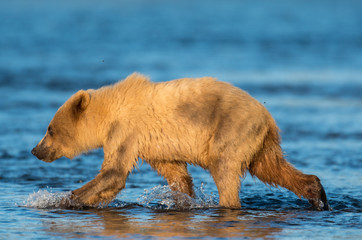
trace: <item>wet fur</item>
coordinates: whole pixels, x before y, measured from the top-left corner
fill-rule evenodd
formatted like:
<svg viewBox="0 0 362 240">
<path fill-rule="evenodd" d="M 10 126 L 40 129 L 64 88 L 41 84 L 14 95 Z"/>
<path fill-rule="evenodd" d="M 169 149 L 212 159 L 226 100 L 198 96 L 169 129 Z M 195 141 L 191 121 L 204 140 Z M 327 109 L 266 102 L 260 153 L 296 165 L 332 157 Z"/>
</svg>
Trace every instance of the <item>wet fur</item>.
<svg viewBox="0 0 362 240">
<path fill-rule="evenodd" d="M 280 145 L 280 139 L 277 126 L 266 108 L 245 92 L 231 85 L 208 77 L 196 79 L 181 79 L 163 83 L 152 83 L 145 76 L 134 74 L 117 83 L 97 90 L 80 91 L 69 99 L 58 111 L 50 124 L 57 132 L 57 140 L 46 135 L 39 145 L 33 150 L 34 154 L 41 157 L 49 152 L 57 152 L 56 156 L 71 157 L 94 148 L 103 147 L 105 157 L 100 173 L 90 182 L 73 192 L 73 201 L 92 206 L 111 201 L 121 189 L 125 187 L 126 178 L 137 163 L 139 157 L 146 161 L 161 175 L 165 177 L 172 189 L 194 196 L 192 180 L 187 170 L 187 164 L 194 164 L 209 170 L 218 188 L 221 206 L 235 208 L 240 208 L 239 194 L 240 178 L 248 171 L 262 181 L 273 186 L 285 187 L 300 197 L 305 197 L 318 208 L 321 198 L 327 207 L 327 201 L 322 185 L 315 175 L 306 175 L 296 169 L 284 159 Z M 60 139 L 66 140 L 71 149 L 58 143 Z M 53 146 L 48 141 L 57 143 Z M 51 161 L 56 159 L 46 159 Z"/>
</svg>

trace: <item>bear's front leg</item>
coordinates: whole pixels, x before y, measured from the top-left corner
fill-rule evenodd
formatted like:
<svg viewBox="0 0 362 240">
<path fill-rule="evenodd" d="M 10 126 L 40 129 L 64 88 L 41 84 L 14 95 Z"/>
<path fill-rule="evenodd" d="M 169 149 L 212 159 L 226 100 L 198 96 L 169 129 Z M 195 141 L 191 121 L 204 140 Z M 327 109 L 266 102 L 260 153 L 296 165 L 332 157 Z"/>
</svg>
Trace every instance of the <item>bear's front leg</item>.
<svg viewBox="0 0 362 240">
<path fill-rule="evenodd" d="M 123 172 L 110 169 L 112 170 L 108 170 L 102 171 L 91 181 L 82 187 L 73 191 L 71 198 L 75 205 L 96 207 L 100 204 L 107 204 L 115 198 L 116 196 L 125 186 L 126 179 L 128 174 Z"/>
<path fill-rule="evenodd" d="M 195 196 L 193 188 L 193 184 L 192 179 L 187 170 L 187 164 L 183 162 L 173 161 L 148 161 L 151 167 L 157 171 L 161 175 L 166 179 L 170 187 L 174 191 L 178 191 L 186 194 L 191 197 Z"/>
<path fill-rule="evenodd" d="M 72 193 L 71 200 L 74 201 L 74 205 L 79 206 L 89 206 L 94 207 L 100 204 L 107 204 L 113 200 L 116 196 L 125 186 L 126 180 L 129 174 L 137 162 L 137 154 L 135 154 L 136 146 L 133 146 L 130 138 L 126 138 L 123 144 L 117 144 L 108 143 L 104 150 L 104 161 L 100 173 L 91 181 L 82 187 L 73 191 Z M 112 148 L 114 146 L 118 146 L 116 149 Z"/>
</svg>

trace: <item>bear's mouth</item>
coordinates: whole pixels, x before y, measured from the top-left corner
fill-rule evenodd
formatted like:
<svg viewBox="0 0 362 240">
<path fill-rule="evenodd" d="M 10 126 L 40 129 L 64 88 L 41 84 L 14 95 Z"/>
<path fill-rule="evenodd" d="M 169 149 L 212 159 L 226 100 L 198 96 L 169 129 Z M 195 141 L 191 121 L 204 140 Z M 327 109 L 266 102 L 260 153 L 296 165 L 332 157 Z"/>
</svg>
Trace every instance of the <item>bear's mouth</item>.
<svg viewBox="0 0 362 240">
<path fill-rule="evenodd" d="M 56 152 L 54 151 L 52 152 L 51 152 L 48 154 L 49 155 L 42 158 L 38 158 L 41 160 L 45 162 L 50 163 L 54 161 L 60 157 L 56 157 Z"/>
<path fill-rule="evenodd" d="M 54 161 L 59 158 L 57 157 L 56 156 L 56 152 L 54 151 L 50 152 L 46 151 L 43 150 L 45 149 L 40 149 L 37 147 L 35 147 L 31 152 L 32 154 L 38 158 L 38 159 L 49 163 Z"/>
<path fill-rule="evenodd" d="M 56 160 L 57 159 L 38 159 L 45 162 L 50 163 Z"/>
</svg>

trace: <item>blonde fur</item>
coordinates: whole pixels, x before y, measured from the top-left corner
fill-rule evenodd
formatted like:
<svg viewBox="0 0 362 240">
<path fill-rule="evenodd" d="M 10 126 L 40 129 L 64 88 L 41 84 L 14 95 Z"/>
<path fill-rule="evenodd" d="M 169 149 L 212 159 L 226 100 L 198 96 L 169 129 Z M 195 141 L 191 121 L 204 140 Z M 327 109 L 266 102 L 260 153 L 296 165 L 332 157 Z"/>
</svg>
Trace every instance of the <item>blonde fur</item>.
<svg viewBox="0 0 362 240">
<path fill-rule="evenodd" d="M 95 90 L 80 91 L 68 100 L 58 111 L 49 125 L 56 129 L 63 124 L 74 133 L 73 138 L 65 138 L 64 133 L 58 130 L 58 137 L 63 137 L 71 147 L 57 146 L 54 151 L 59 155 L 71 157 L 94 148 L 103 147 L 105 157 L 100 174 L 93 180 L 81 188 L 73 192 L 74 201 L 92 205 L 112 200 L 125 185 L 126 178 L 140 158 L 146 161 L 161 175 L 165 177 L 173 190 L 177 190 L 193 196 L 192 181 L 187 170 L 187 164 L 197 165 L 209 170 L 215 181 L 219 192 L 221 206 L 230 207 L 240 207 L 238 191 L 240 186 L 240 178 L 248 170 L 263 181 L 274 186 L 286 187 L 300 196 L 315 198 L 319 190 L 319 179 L 312 179 L 297 170 L 284 160 L 281 150 L 278 129 L 273 119 L 265 107 L 245 92 L 231 85 L 209 77 L 195 79 L 187 78 L 161 83 L 154 83 L 142 75 L 135 73 L 118 83 Z M 60 138 L 53 140 L 45 135 L 49 142 L 58 142 Z M 50 149 L 52 144 L 48 143 L 44 149 Z M 316 187 L 312 190 L 308 189 L 311 185 Z"/>
</svg>

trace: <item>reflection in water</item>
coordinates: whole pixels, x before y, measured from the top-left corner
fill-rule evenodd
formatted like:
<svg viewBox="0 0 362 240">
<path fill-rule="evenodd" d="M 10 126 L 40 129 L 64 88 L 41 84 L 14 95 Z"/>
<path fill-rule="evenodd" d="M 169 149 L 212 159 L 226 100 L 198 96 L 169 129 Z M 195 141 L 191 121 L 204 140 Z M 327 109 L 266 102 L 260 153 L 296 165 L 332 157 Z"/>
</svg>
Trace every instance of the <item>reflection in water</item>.
<svg viewBox="0 0 362 240">
<path fill-rule="evenodd" d="M 201 209 L 189 211 L 157 211 L 135 205 L 124 208 L 91 209 L 83 211 L 71 212 L 65 210 L 54 212 L 58 214 L 61 219 L 63 215 L 65 220 L 49 221 L 49 219 L 44 220 L 45 231 L 53 235 L 57 235 L 72 234 L 68 237 L 73 237 L 92 234 L 93 236 L 140 237 L 144 236 L 161 237 L 223 237 L 273 238 L 273 235 L 282 232 L 281 223 L 291 217 L 291 213 L 283 212 L 251 212 L 240 210 L 222 209 L 218 208 L 212 209 Z M 72 214 L 72 221 L 69 221 L 69 214 Z"/>
<path fill-rule="evenodd" d="M 40 190 L 29 195 L 28 199 L 22 203 L 24 207 L 50 210 L 51 213 L 45 211 L 40 214 L 51 214 L 53 218 L 46 218 L 41 220 L 45 226 L 45 231 L 55 235 L 67 234 L 74 238 L 80 235 L 113 236 L 123 237 L 139 235 L 144 236 L 171 237 L 177 236 L 188 237 L 242 237 L 263 238 L 282 231 L 282 228 L 273 226 L 277 220 L 278 224 L 288 218 L 288 214 L 274 211 L 236 210 L 216 208 L 215 197 L 204 192 L 203 185 L 195 188 L 196 195 L 195 199 L 187 199 L 183 206 L 175 205 L 175 197 L 169 187 L 160 185 L 150 189 L 146 190 L 137 203 L 129 203 L 115 200 L 108 207 L 90 208 L 80 211 L 59 209 L 62 198 L 68 196 L 70 192 L 52 192 L 52 189 Z"/>
</svg>

